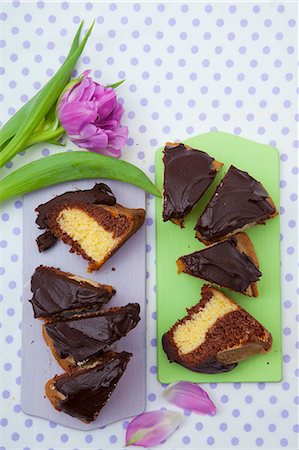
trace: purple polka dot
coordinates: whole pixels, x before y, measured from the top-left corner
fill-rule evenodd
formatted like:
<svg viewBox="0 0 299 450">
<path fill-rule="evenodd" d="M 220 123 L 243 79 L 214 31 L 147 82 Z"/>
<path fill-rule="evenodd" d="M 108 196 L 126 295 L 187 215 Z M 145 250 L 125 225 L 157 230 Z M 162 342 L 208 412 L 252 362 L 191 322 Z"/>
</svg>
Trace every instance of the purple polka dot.
<svg viewBox="0 0 299 450">
<path fill-rule="evenodd" d="M 8 286 L 10 289 L 15 289 L 16 287 L 16 282 L 14 281 L 9 281 Z"/>
<path fill-rule="evenodd" d="M 24 19 L 26 22 L 30 22 L 32 19 L 32 18 L 31 14 L 27 13 L 26 15 L 25 13 Z"/>
<path fill-rule="evenodd" d="M 257 446 L 262 446 L 264 442 L 265 441 L 261 438 L 257 438 L 256 441 L 255 440 Z"/>
<path fill-rule="evenodd" d="M 20 437 L 20 436 L 17 432 L 13 432 L 15 433 L 12 433 L 11 438 L 13 441 L 18 441 Z"/>
<path fill-rule="evenodd" d="M 222 395 L 220 399 L 222 403 L 227 403 L 228 401 L 228 396 L 226 395 Z"/>
<path fill-rule="evenodd" d="M 223 19 L 217 19 L 216 24 L 218 27 L 222 27 L 224 24 L 224 23 Z"/>
<path fill-rule="evenodd" d="M 157 367 L 155 366 L 151 366 L 150 369 L 150 373 L 155 374 L 157 373 Z"/>
<path fill-rule="evenodd" d="M 239 417 L 240 415 L 240 410 L 238 409 L 234 409 L 232 412 L 233 417 Z"/>
<path fill-rule="evenodd" d="M 157 340 L 158 339 L 154 338 L 151 340 L 151 345 L 152 347 L 156 347 L 157 345 Z"/>
<path fill-rule="evenodd" d="M 262 418 L 263 418 L 265 414 L 263 410 L 261 409 L 260 408 L 257 412 L 257 417 Z"/>
<path fill-rule="evenodd" d="M 49 424 L 50 428 L 54 428 L 53 429 L 57 427 L 57 423 L 53 422 L 54 421 L 49 421 Z"/>
<path fill-rule="evenodd" d="M 210 6 L 209 4 L 205 6 L 205 12 L 207 13 L 211 13 L 213 9 L 211 5 Z"/>
<path fill-rule="evenodd" d="M 19 413 L 21 410 L 21 406 L 19 404 L 15 404 L 13 410 L 14 408 L 14 412 Z"/>
<path fill-rule="evenodd" d="M 38 442 L 42 442 L 44 439 L 44 435 L 42 433 L 38 433 L 36 436 L 36 439 Z"/>
<path fill-rule="evenodd" d="M 215 443 L 215 439 L 211 436 L 209 436 L 207 440 L 207 444 L 209 445 L 213 445 Z"/>
<path fill-rule="evenodd" d="M 277 397 L 273 395 L 273 397 L 272 395 L 269 399 L 269 402 L 272 404 L 276 404 L 277 402 Z"/>
<path fill-rule="evenodd" d="M 184 436 L 182 440 L 185 445 L 186 443 L 186 445 L 190 443 L 190 437 L 188 436 Z"/>
<path fill-rule="evenodd" d="M 62 434 L 60 438 L 61 442 L 65 443 L 65 442 L 69 441 L 67 440 L 69 439 L 67 434 Z"/>
<path fill-rule="evenodd" d="M 86 435 L 85 438 L 85 442 L 87 443 L 91 443 L 93 440 L 93 436 L 91 435 Z"/>
<path fill-rule="evenodd" d="M 283 447 L 289 446 L 288 445 L 288 440 L 286 438 L 282 438 L 280 441 L 280 445 Z"/>
<path fill-rule="evenodd" d="M 276 425 L 275 424 L 271 424 L 268 426 L 268 430 L 271 432 L 275 432 L 276 430 Z"/>
<path fill-rule="evenodd" d="M 115 444 L 117 441 L 118 440 L 116 435 L 111 435 L 109 439 L 109 441 L 110 443 Z"/>
<path fill-rule="evenodd" d="M 150 393 L 148 396 L 148 400 L 151 401 L 155 401 L 156 399 L 156 395 L 154 393 Z"/>
<path fill-rule="evenodd" d="M 5 418 L 2 418 L 0 421 L 0 425 L 3 427 L 7 426 L 8 422 L 9 421 Z"/>
<path fill-rule="evenodd" d="M 30 419 L 26 419 L 25 422 L 24 421 L 26 427 L 29 428 L 33 425 L 33 421 Z"/>
<path fill-rule="evenodd" d="M 288 222 L 288 226 L 291 228 L 295 228 L 296 226 L 296 221 L 295 220 L 291 220 Z"/>
</svg>

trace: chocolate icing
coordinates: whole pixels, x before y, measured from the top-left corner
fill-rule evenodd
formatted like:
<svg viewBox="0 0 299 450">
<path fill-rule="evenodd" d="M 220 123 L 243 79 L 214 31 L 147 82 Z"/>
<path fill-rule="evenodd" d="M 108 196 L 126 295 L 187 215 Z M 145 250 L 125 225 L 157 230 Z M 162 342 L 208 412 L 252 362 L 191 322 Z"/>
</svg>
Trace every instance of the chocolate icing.
<svg viewBox="0 0 299 450">
<path fill-rule="evenodd" d="M 56 207 L 70 201 L 87 203 L 88 204 L 103 204 L 112 206 L 117 202 L 111 190 L 105 183 L 97 183 L 91 190 L 84 190 L 70 191 L 57 196 L 45 203 L 39 205 L 36 209 L 38 214 L 36 222 L 40 229 L 44 229 L 48 227 L 48 220 L 51 210 Z M 48 231 L 37 238 L 37 244 L 40 252 L 47 250 L 56 243 L 56 237 L 49 231 Z"/>
<path fill-rule="evenodd" d="M 226 365 L 221 362 L 215 357 L 211 357 L 204 360 L 199 363 L 193 364 L 195 365 L 188 364 L 188 362 L 180 358 L 176 350 L 171 343 L 168 338 L 167 333 L 163 334 L 162 343 L 163 348 L 170 362 L 175 362 L 181 365 L 186 368 L 195 372 L 209 374 L 214 374 L 228 372 L 234 369 L 239 363 L 228 364 Z"/>
<path fill-rule="evenodd" d="M 63 394 L 66 398 L 60 401 L 58 406 L 60 410 L 72 416 L 83 420 L 87 422 L 93 421 L 104 406 L 113 392 L 119 380 L 124 372 L 132 354 L 125 352 L 118 354 L 114 354 L 112 358 L 104 363 L 92 368 L 84 370 L 79 370 L 70 375 L 65 375 L 55 380 L 54 385 L 56 389 Z"/>
<path fill-rule="evenodd" d="M 184 267 L 183 271 L 189 274 L 231 289 L 240 292 L 245 292 L 248 287 L 263 275 L 254 264 L 251 258 L 237 249 L 237 239 L 233 237 L 210 247 L 183 257 L 178 259 L 183 263 Z"/>
<path fill-rule="evenodd" d="M 218 187 L 214 195 L 196 224 L 195 228 L 204 240 L 212 242 L 221 238 L 232 232 L 242 228 L 246 225 L 264 221 L 276 212 L 275 208 L 269 201 L 269 195 L 260 182 L 251 177 L 247 172 L 240 170 L 233 166 L 232 165 Z"/>
<path fill-rule="evenodd" d="M 46 231 L 37 237 L 36 241 L 40 253 L 47 250 L 53 246 L 54 246 L 57 240 L 57 238 L 48 230 Z"/>
<path fill-rule="evenodd" d="M 163 220 L 166 221 L 172 219 L 182 219 L 189 213 L 195 204 L 200 198 L 214 179 L 217 173 L 213 165 L 214 159 L 204 152 L 196 149 L 191 149 L 180 143 L 181 144 L 165 145 L 163 161 L 165 166 L 164 177 L 164 190 L 163 213 Z"/>
<path fill-rule="evenodd" d="M 141 308 L 136 302 L 122 307 L 110 309 L 88 317 L 79 319 L 47 324 L 45 325 L 46 331 L 52 340 L 59 357 L 63 359 L 72 356 L 76 362 L 81 362 L 102 353 L 106 348 L 127 334 L 132 329 L 136 326 L 140 319 L 139 313 Z"/>
<path fill-rule="evenodd" d="M 38 266 L 31 279 L 31 290 L 34 296 L 30 301 L 33 308 L 35 318 L 51 318 L 55 315 L 65 315 L 66 310 L 69 312 L 78 308 L 89 308 L 94 305 L 98 310 L 106 303 L 107 303 L 115 292 L 110 286 L 100 285 L 96 287 L 84 281 L 79 281 L 69 278 L 70 275 L 57 269 L 43 266 Z"/>
</svg>

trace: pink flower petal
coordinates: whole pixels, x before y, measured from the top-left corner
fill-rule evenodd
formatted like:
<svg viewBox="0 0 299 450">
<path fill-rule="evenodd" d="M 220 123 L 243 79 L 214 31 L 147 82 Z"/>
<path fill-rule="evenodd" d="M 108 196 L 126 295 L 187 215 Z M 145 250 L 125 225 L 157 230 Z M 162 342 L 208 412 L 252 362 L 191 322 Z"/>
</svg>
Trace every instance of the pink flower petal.
<svg viewBox="0 0 299 450">
<path fill-rule="evenodd" d="M 75 144 L 82 148 L 117 157 L 121 156 L 121 149 L 127 141 L 128 129 L 120 123 L 123 112 L 123 106 L 117 101 L 115 89 L 107 88 L 95 82 L 87 76 L 89 72 L 84 72 L 81 79 L 71 87 L 61 96 L 57 109 L 58 118 L 69 137 Z"/>
<path fill-rule="evenodd" d="M 194 383 L 183 381 L 176 383 L 171 385 L 163 391 L 163 395 L 166 400 L 175 405 L 184 409 L 187 409 L 200 414 L 208 414 L 212 415 L 216 414 L 216 408 L 214 404 L 210 399 L 207 393 L 198 385 Z"/>
<path fill-rule="evenodd" d="M 139 446 L 149 448 L 158 445 L 164 441 L 178 428 L 182 421 L 182 415 L 176 412 L 165 410 L 146 412 L 139 415 L 132 420 L 127 428 L 126 437 L 126 445 Z"/>
</svg>

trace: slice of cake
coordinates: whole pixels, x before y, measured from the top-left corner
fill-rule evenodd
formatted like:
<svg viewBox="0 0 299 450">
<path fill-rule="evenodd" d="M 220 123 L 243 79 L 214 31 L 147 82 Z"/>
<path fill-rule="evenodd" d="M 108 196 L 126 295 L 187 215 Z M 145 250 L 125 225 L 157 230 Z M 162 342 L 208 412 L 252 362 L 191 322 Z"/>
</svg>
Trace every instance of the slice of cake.
<svg viewBox="0 0 299 450">
<path fill-rule="evenodd" d="M 57 196 L 45 203 L 40 205 L 36 209 L 38 215 L 36 221 L 40 229 L 48 229 L 48 218 L 51 217 L 51 209 L 54 207 L 59 206 L 66 202 L 67 203 L 71 201 L 78 202 L 78 201 L 91 204 L 103 204 L 112 206 L 117 202 L 110 188 L 105 183 L 97 183 L 92 189 L 71 191 L 62 194 Z M 57 239 L 51 232 L 50 230 L 47 230 L 36 239 L 39 251 L 42 252 L 52 247 L 56 243 Z"/>
<path fill-rule="evenodd" d="M 204 152 L 190 147 L 182 143 L 166 143 L 163 159 L 164 165 L 163 205 L 163 220 L 166 221 L 170 220 L 174 223 L 183 227 L 184 220 L 201 197 L 210 185 L 223 164 L 217 161 Z"/>
<path fill-rule="evenodd" d="M 117 353 L 109 352 L 92 362 L 74 370 L 70 373 L 58 375 L 48 381 L 45 387 L 45 391 L 46 395 L 56 410 L 61 411 L 71 416 L 79 419 L 87 423 L 94 421 L 109 399 L 121 377 L 125 371 L 132 354 L 125 352 Z"/>
<path fill-rule="evenodd" d="M 88 360 L 101 354 L 116 341 L 123 337 L 136 326 L 140 319 L 139 313 L 141 308 L 136 302 L 122 307 L 116 307 L 103 311 L 99 312 L 87 317 L 58 322 L 47 323 L 43 325 L 43 335 L 46 342 L 60 366 L 66 371 L 70 371 L 73 368 L 82 364 Z"/>
<path fill-rule="evenodd" d="M 257 282 L 262 275 L 259 269 L 258 259 L 251 241 L 245 233 L 240 233 L 232 237 L 210 246 L 194 253 L 180 257 L 177 261 L 179 271 L 218 285 L 222 287 L 226 287 L 233 290 L 252 297 L 258 297 Z"/>
<path fill-rule="evenodd" d="M 204 285 L 202 289 L 202 297 L 200 302 L 187 311 L 187 315 L 182 319 L 177 321 L 163 337 L 162 342 L 163 348 L 171 362 L 175 362 L 193 371 L 211 374 L 229 371 L 236 367 L 237 363 L 255 354 L 268 352 L 271 348 L 272 342 L 272 336 L 262 325 L 240 306 L 220 291 L 208 285 Z"/>
<path fill-rule="evenodd" d="M 71 246 L 70 252 L 75 252 L 83 256 L 83 258 L 89 261 L 88 273 L 99 269 L 143 224 L 145 217 L 145 209 L 130 209 L 117 204 L 113 206 L 84 203 L 79 201 L 70 201 L 57 205 L 51 209 L 51 213 L 47 219 L 48 226 L 52 234 Z"/>
<path fill-rule="evenodd" d="M 33 296 L 30 301 L 33 308 L 35 318 L 44 319 L 48 321 L 57 320 L 62 320 L 70 318 L 74 315 L 87 315 L 99 310 L 102 306 L 108 302 L 115 293 L 115 290 L 111 286 L 98 283 L 52 267 L 40 266 L 36 268 L 31 280 L 31 289 Z"/>
<path fill-rule="evenodd" d="M 242 231 L 256 224 L 262 224 L 267 220 L 277 215 L 277 211 L 273 202 L 269 195 L 260 182 L 251 177 L 247 172 L 240 170 L 233 166 L 230 167 L 217 189 L 214 195 L 199 218 L 195 228 L 197 232 L 196 237 L 206 245 L 218 241 Z"/>
</svg>

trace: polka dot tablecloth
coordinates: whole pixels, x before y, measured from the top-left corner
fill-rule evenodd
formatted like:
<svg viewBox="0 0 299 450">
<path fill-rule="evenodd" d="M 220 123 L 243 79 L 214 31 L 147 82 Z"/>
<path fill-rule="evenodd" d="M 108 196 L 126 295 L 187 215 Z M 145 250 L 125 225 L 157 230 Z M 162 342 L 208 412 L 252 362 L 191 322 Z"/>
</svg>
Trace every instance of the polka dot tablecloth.
<svg viewBox="0 0 299 450">
<path fill-rule="evenodd" d="M 124 121 L 131 131 L 122 157 L 138 166 L 154 179 L 154 150 L 167 140 L 182 139 L 212 130 L 222 130 L 277 147 L 280 153 L 281 165 L 281 267 L 283 323 L 283 379 L 280 383 L 224 384 L 204 385 L 219 410 L 215 417 L 200 416 L 184 410 L 184 422 L 175 434 L 159 447 L 167 449 L 237 448 L 241 449 L 266 448 L 298 448 L 298 393 L 297 386 L 299 374 L 297 354 L 299 347 L 297 332 L 298 319 L 297 238 L 298 152 L 296 86 L 297 2 L 209 2 L 142 2 L 55 2 L 49 1 L 27 2 L 2 2 L 0 47 L 1 51 L 1 121 L 4 122 L 50 78 L 64 60 L 79 22 L 85 20 L 84 29 L 95 19 L 95 26 L 77 68 L 77 74 L 91 67 L 93 79 L 106 84 L 125 78 L 126 82 L 117 89 L 125 108 Z M 22 225 L 22 197 L 1 205 L 0 271 L 1 341 L 1 449 L 118 449 L 124 446 L 127 421 L 119 422 L 98 430 L 86 433 L 64 428 L 52 422 L 24 415 L 20 408 L 21 363 Z M 164 387 L 157 381 L 156 352 L 155 259 L 154 199 L 149 195 L 147 215 L 147 410 L 169 407 L 160 397 Z M 20 154 L 0 172 L 4 176 L 29 161 L 62 151 L 60 147 L 48 144 Z"/>
</svg>

